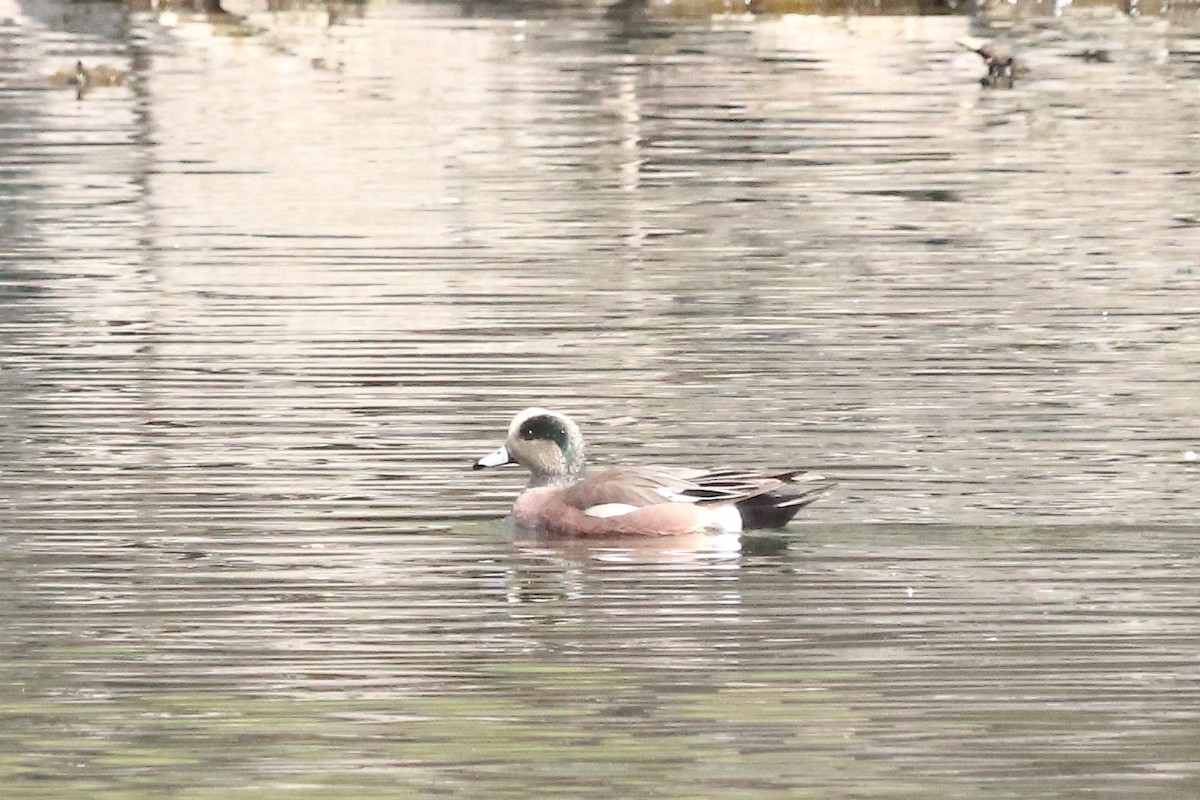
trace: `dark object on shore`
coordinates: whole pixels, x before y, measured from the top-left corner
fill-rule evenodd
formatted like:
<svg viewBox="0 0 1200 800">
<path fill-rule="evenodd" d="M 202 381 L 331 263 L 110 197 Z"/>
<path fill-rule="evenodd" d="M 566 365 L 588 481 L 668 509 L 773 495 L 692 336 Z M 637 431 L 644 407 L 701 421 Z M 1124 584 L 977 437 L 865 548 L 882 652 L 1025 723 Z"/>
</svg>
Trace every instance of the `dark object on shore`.
<svg viewBox="0 0 1200 800">
<path fill-rule="evenodd" d="M 1024 63 L 1013 55 L 1011 49 L 1003 45 L 970 37 L 962 37 L 956 41 L 961 46 L 979 55 L 984 61 L 989 73 L 981 79 L 982 85 L 993 88 L 1013 88 L 1016 77 L 1024 77 L 1028 71 Z"/>
<path fill-rule="evenodd" d="M 606 8 L 604 15 L 606 19 L 625 22 L 642 21 L 647 17 L 650 0 L 618 0 Z"/>
</svg>

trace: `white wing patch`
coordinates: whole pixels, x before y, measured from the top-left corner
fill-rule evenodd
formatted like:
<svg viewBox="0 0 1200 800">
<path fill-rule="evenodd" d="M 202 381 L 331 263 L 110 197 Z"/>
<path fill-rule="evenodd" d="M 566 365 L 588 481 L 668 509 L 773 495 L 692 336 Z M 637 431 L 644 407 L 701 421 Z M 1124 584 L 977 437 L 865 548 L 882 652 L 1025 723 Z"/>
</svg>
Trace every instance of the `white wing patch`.
<svg viewBox="0 0 1200 800">
<path fill-rule="evenodd" d="M 731 504 L 722 504 L 706 509 L 705 526 L 710 532 L 721 533 L 737 533 L 743 531 L 743 523 L 740 512 L 737 507 Z"/>
<path fill-rule="evenodd" d="M 606 518 L 623 515 L 631 512 L 637 510 L 638 506 L 622 503 L 607 503 L 593 506 L 583 510 L 584 514 L 595 517 Z"/>
</svg>

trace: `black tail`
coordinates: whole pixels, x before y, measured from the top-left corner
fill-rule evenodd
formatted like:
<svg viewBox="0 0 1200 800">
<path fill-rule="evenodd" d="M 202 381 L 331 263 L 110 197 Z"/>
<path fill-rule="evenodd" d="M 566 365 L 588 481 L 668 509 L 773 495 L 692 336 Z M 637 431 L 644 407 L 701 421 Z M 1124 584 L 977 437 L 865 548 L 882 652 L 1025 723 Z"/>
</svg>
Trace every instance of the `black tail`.
<svg viewBox="0 0 1200 800">
<path fill-rule="evenodd" d="M 834 486 L 836 482 L 828 482 L 798 491 L 784 489 L 779 489 L 750 497 L 736 503 L 742 518 L 744 529 L 773 528 L 783 527 L 803 508 L 818 499 Z M 789 482 L 807 482 L 824 480 L 823 476 L 807 473 L 793 472 L 780 475 L 774 477 Z"/>
</svg>

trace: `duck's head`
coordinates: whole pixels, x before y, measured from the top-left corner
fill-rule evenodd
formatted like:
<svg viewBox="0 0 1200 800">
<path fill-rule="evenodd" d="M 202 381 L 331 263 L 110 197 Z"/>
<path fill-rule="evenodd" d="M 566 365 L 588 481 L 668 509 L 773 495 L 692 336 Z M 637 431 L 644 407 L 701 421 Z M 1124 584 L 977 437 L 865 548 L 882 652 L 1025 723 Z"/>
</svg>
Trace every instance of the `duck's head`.
<svg viewBox="0 0 1200 800">
<path fill-rule="evenodd" d="M 528 468 L 533 476 L 531 486 L 574 482 L 584 470 L 585 458 L 583 438 L 578 426 L 567 415 L 534 406 L 519 413 L 510 424 L 506 443 L 495 451 L 477 461 L 473 468 L 478 469 L 516 463 Z"/>
</svg>

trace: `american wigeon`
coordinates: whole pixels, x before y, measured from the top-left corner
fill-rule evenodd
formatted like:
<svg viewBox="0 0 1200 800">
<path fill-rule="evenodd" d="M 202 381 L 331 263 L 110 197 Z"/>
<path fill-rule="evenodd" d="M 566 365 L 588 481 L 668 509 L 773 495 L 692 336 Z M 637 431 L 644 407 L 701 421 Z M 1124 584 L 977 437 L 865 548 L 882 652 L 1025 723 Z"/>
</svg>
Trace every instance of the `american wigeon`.
<svg viewBox="0 0 1200 800">
<path fill-rule="evenodd" d="M 506 444 L 476 462 L 474 469 L 517 463 L 531 470 L 532 479 L 513 504 L 513 520 L 518 526 L 559 535 L 594 537 L 634 535 L 670 535 L 705 532 L 728 533 L 754 528 L 780 527 L 834 484 L 808 472 L 794 471 L 768 476 L 731 468 L 700 469 L 653 466 L 609 468 L 586 477 L 584 443 L 579 427 L 566 415 L 541 408 L 530 408 L 518 414 L 511 423 Z"/>
</svg>

